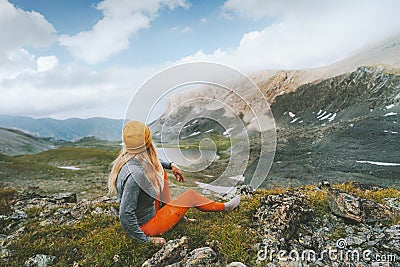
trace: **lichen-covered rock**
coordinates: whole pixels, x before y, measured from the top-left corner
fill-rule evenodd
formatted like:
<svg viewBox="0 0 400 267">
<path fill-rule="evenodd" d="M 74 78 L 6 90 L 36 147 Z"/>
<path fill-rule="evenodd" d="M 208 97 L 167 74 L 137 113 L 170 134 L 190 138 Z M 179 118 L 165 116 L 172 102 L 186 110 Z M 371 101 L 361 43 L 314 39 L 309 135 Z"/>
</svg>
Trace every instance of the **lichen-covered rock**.
<svg viewBox="0 0 400 267">
<path fill-rule="evenodd" d="M 180 262 L 180 265 L 183 266 L 187 267 L 194 266 L 202 267 L 209 266 L 214 266 L 214 264 L 217 260 L 217 255 L 213 249 L 209 247 L 203 247 L 192 250 L 187 257 Z"/>
<path fill-rule="evenodd" d="M 277 195 L 270 195 L 261 200 L 261 205 L 254 216 L 259 226 L 258 232 L 262 235 L 264 239 L 271 245 L 276 242 L 278 244 L 282 238 L 288 240 L 293 236 L 298 228 L 298 224 L 304 222 L 311 220 L 313 212 L 307 202 L 305 195 L 298 192 L 293 192 L 289 191 L 285 193 Z"/>
<path fill-rule="evenodd" d="M 254 189 L 249 185 L 240 185 L 236 187 L 236 194 L 247 197 L 252 197 L 254 193 Z"/>
<path fill-rule="evenodd" d="M 27 218 L 27 214 L 23 211 L 19 210 L 15 210 L 11 216 L 9 216 L 9 220 L 12 220 L 20 222 L 22 221 L 26 221 L 28 217 Z"/>
<path fill-rule="evenodd" d="M 5 259 L 9 257 L 10 257 L 11 253 L 11 250 L 1 247 L 0 248 L 0 259 Z"/>
<path fill-rule="evenodd" d="M 187 255 L 188 245 L 188 238 L 184 236 L 182 238 L 168 241 L 165 245 L 150 258 L 145 261 L 142 265 L 142 267 L 159 266 L 165 266 L 174 263 L 178 262 Z"/>
<path fill-rule="evenodd" d="M 68 203 L 75 203 L 77 202 L 77 198 L 76 193 L 71 192 L 68 192 L 64 193 L 58 193 L 53 195 L 52 197 L 56 202 L 57 204 Z"/>
<path fill-rule="evenodd" d="M 396 214 L 396 213 L 400 214 L 400 198 L 386 198 L 385 201 L 386 206 L 390 208 L 393 213 Z"/>
<path fill-rule="evenodd" d="M 366 199 L 360 199 L 360 200 L 362 208 L 363 221 L 367 223 L 371 223 L 380 222 L 387 220 L 389 220 L 393 218 L 393 214 L 391 210 L 387 207 L 379 203 L 374 202 Z"/>
<path fill-rule="evenodd" d="M 5 247 L 9 246 L 12 242 L 19 238 L 26 230 L 26 228 L 24 227 L 19 227 L 15 232 L 10 235 L 6 236 L 3 240 L 1 244 L 1 246 L 5 246 Z"/>
<path fill-rule="evenodd" d="M 346 192 L 339 189 L 330 188 L 328 192 L 328 200 L 330 208 L 335 215 L 345 218 L 353 220 L 357 222 L 362 222 L 371 223 L 384 220 L 390 219 L 393 215 L 389 208 L 381 204 L 365 199 L 352 195 Z"/>
<path fill-rule="evenodd" d="M 24 263 L 24 267 L 42 267 L 51 266 L 56 258 L 57 257 L 50 255 L 38 254 L 30 258 Z"/>
<path fill-rule="evenodd" d="M 400 255 L 400 224 L 396 225 L 394 225 L 384 230 L 385 236 L 384 241 L 381 246 L 389 251 L 396 253 L 399 255 Z M 400 257 L 399 260 L 400 262 Z"/>
<path fill-rule="evenodd" d="M 332 211 L 335 215 L 353 220 L 358 222 L 362 222 L 362 212 L 359 198 L 341 190 L 331 188 L 328 192 L 328 200 L 329 206 Z"/>
</svg>

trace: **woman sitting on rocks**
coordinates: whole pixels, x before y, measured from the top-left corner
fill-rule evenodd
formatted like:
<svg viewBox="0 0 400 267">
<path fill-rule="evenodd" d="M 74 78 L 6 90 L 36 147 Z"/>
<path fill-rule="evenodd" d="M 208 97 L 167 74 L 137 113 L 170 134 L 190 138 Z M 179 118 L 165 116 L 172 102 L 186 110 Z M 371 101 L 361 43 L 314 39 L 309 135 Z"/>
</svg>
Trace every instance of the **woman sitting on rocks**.
<svg viewBox="0 0 400 267">
<path fill-rule="evenodd" d="M 135 121 L 130 121 L 125 126 L 123 130 L 123 136 L 124 148 L 118 157 L 115 161 L 109 177 L 108 186 L 111 193 L 117 193 L 117 199 L 120 204 L 120 221 L 123 229 L 132 237 L 145 242 L 151 242 L 155 244 L 165 244 L 165 239 L 157 236 L 166 232 L 173 228 L 184 216 L 186 211 L 192 207 L 202 211 L 209 212 L 230 211 L 239 205 L 241 196 L 237 196 L 228 202 L 222 203 L 212 201 L 192 190 L 188 190 L 172 200 L 170 198 L 168 179 L 167 175 L 164 169 L 171 169 L 178 182 L 183 182 L 184 178 L 180 169 L 173 163 L 160 162 L 157 156 L 156 150 L 152 142 L 151 134 L 149 129 L 145 124 Z"/>
</svg>

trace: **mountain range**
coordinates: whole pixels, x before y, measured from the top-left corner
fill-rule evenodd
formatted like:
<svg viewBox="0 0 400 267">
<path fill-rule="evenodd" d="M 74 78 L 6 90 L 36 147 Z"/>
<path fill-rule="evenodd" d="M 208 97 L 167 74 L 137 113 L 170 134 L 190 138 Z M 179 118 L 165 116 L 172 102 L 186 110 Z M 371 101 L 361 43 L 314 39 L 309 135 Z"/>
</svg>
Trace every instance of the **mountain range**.
<svg viewBox="0 0 400 267">
<path fill-rule="evenodd" d="M 275 159 L 267 179 L 264 183 L 264 188 L 275 184 L 284 185 L 296 185 L 327 180 L 334 182 L 361 180 L 380 184 L 400 186 L 400 160 L 398 152 L 400 148 L 399 136 L 400 92 L 400 35 L 379 44 L 368 48 L 329 66 L 300 70 L 270 70 L 252 74 L 251 78 L 257 84 L 270 106 L 275 119 L 277 134 L 277 145 Z M 208 87 L 200 87 L 171 95 L 166 115 L 162 116 L 152 127 L 156 130 L 167 121 L 167 127 L 175 127 L 187 117 L 194 119 L 180 127 L 180 137 L 186 139 L 196 133 L 196 140 L 207 137 L 206 133 L 215 127 L 215 123 L 204 118 L 215 118 L 229 120 L 228 110 L 224 108 L 219 109 L 205 104 L 202 109 L 190 107 L 188 99 L 204 96 L 217 99 L 229 99 L 229 91 Z M 241 118 L 245 126 L 249 131 L 253 119 L 252 110 L 240 99 L 228 101 L 237 118 Z M 244 176 L 251 176 L 258 159 L 251 156 Z M 233 81 L 231 86 L 245 91 L 246 85 L 238 81 Z"/>
<path fill-rule="evenodd" d="M 6 115 L 0 115 L 0 126 L 6 128 L 17 129 L 36 137 L 48 137 L 60 140 L 74 141 L 84 137 L 93 136 L 105 140 L 116 141 L 121 140 L 121 132 L 123 120 L 103 118 L 98 117 L 94 118 L 84 119 L 74 118 L 62 120 L 58 120 L 50 118 L 35 119 L 30 117 Z"/>
<path fill-rule="evenodd" d="M 400 92 L 400 35 L 376 46 L 371 47 L 331 65 L 316 68 L 300 70 L 269 70 L 255 73 L 250 76 L 260 89 L 270 106 L 275 119 L 277 134 L 277 142 L 275 158 L 264 187 L 275 185 L 296 185 L 326 180 L 337 182 L 359 180 L 400 187 L 400 159 L 398 155 L 400 148 L 399 136 Z M 42 119 L 4 115 L 0 116 L 0 149 L 3 153 L 11 155 L 43 151 L 58 145 L 58 140 L 75 141 L 87 136 L 95 136 L 100 139 L 120 141 L 123 120 L 99 118 L 57 120 L 48 118 Z M 224 128 L 214 121 L 209 121 L 206 117 L 218 117 L 229 121 L 226 110 L 204 106 L 197 108 L 182 104 L 185 100 L 203 95 L 216 98 L 225 99 L 227 92 L 210 88 L 196 88 L 171 95 L 166 115 L 175 107 L 176 111 L 168 120 L 169 125 L 165 124 L 165 114 L 151 126 L 156 142 L 158 138 L 157 133 L 161 126 L 180 128 L 180 136 L 187 146 L 194 138 L 196 142 L 206 137 L 219 135 L 224 138 L 216 139 L 218 144 L 226 148 L 225 138 L 231 136 L 235 139 L 235 129 Z M 251 109 L 239 100 L 231 99 L 236 117 L 241 119 L 245 127 L 250 128 L 252 119 Z M 246 168 L 245 177 L 250 177 L 258 161 L 256 153 L 259 149 L 256 137 L 251 144 L 252 151 Z M 241 81 L 232 81 L 232 86 L 245 89 Z M 185 124 L 181 123 L 185 118 L 194 118 Z"/>
</svg>

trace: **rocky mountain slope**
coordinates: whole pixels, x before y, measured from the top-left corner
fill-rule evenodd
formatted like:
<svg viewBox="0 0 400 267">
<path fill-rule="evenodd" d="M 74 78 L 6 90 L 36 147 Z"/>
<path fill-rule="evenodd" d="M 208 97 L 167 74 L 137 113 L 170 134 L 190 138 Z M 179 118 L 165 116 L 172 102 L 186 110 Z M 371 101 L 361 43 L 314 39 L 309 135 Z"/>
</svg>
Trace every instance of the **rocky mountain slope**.
<svg viewBox="0 0 400 267">
<path fill-rule="evenodd" d="M 364 50 L 332 65 L 312 69 L 298 70 L 264 71 L 251 76 L 269 103 L 276 122 L 277 134 L 277 147 L 275 159 L 269 177 L 264 186 L 273 184 L 286 185 L 296 185 L 328 179 L 332 181 L 356 180 L 400 186 L 400 164 L 398 153 L 400 146 L 399 140 L 400 78 L 400 36 Z M 165 113 L 169 115 L 167 127 L 180 127 L 180 137 L 188 142 L 195 133 L 197 141 L 207 137 L 207 130 L 216 128 L 212 121 L 205 119 L 206 117 L 228 119 L 226 107 L 217 108 L 206 103 L 199 109 L 184 104 L 186 100 L 205 96 L 224 101 L 231 107 L 236 117 L 241 119 L 248 131 L 254 119 L 251 108 L 239 98 L 230 98 L 229 92 L 213 87 L 199 87 L 199 88 L 177 93 L 170 98 L 169 107 Z M 231 86 L 246 93 L 246 87 L 239 81 L 232 81 Z M 246 174 L 251 175 L 256 158 L 249 161 Z M 159 128 L 167 119 L 164 114 L 154 125 L 155 129 Z M 187 124 L 179 125 L 186 118 L 193 118 Z M 258 144 L 252 143 L 252 147 L 256 152 Z M 221 129 L 219 133 L 221 137 L 227 129 Z M 170 113 L 175 107 L 180 107 L 176 112 Z M 233 139 L 236 131 L 231 129 Z"/>
<path fill-rule="evenodd" d="M 354 72 L 345 74 L 316 83 L 301 86 L 294 92 L 278 96 L 272 106 L 278 129 L 278 147 L 274 165 L 271 172 L 272 178 L 282 176 L 292 183 L 297 184 L 303 179 L 310 181 L 316 181 L 322 177 L 335 180 L 342 179 L 367 181 L 399 186 L 400 164 L 398 153 L 400 146 L 399 140 L 400 84 L 399 70 L 380 66 L 378 67 L 360 67 Z"/>
<path fill-rule="evenodd" d="M 18 130 L 3 128 L 0 127 L 0 153 L 8 155 L 20 155 L 25 154 L 36 153 L 50 149 L 55 148 L 55 142 L 49 138 L 41 138 L 35 137 L 25 133 Z"/>
</svg>

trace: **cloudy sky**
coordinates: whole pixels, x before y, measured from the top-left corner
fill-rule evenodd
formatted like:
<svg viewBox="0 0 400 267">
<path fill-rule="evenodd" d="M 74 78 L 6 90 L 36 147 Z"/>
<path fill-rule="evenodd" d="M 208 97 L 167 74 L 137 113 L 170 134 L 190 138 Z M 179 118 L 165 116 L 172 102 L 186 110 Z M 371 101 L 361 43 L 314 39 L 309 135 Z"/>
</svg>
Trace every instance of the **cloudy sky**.
<svg viewBox="0 0 400 267">
<path fill-rule="evenodd" d="M 246 73 L 269 69 L 293 69 L 326 65 L 341 59 L 362 48 L 400 33 L 400 22 L 398 18 L 399 0 L 356 0 L 352 1 L 338 0 L 333 1 L 293 0 L 134 0 L 0 0 L 0 114 L 5 114 L 60 118 L 79 117 L 83 118 L 99 116 L 113 118 L 122 118 L 132 95 L 146 79 L 161 70 L 181 62 L 200 61 L 210 61 L 224 63 Z"/>
</svg>

